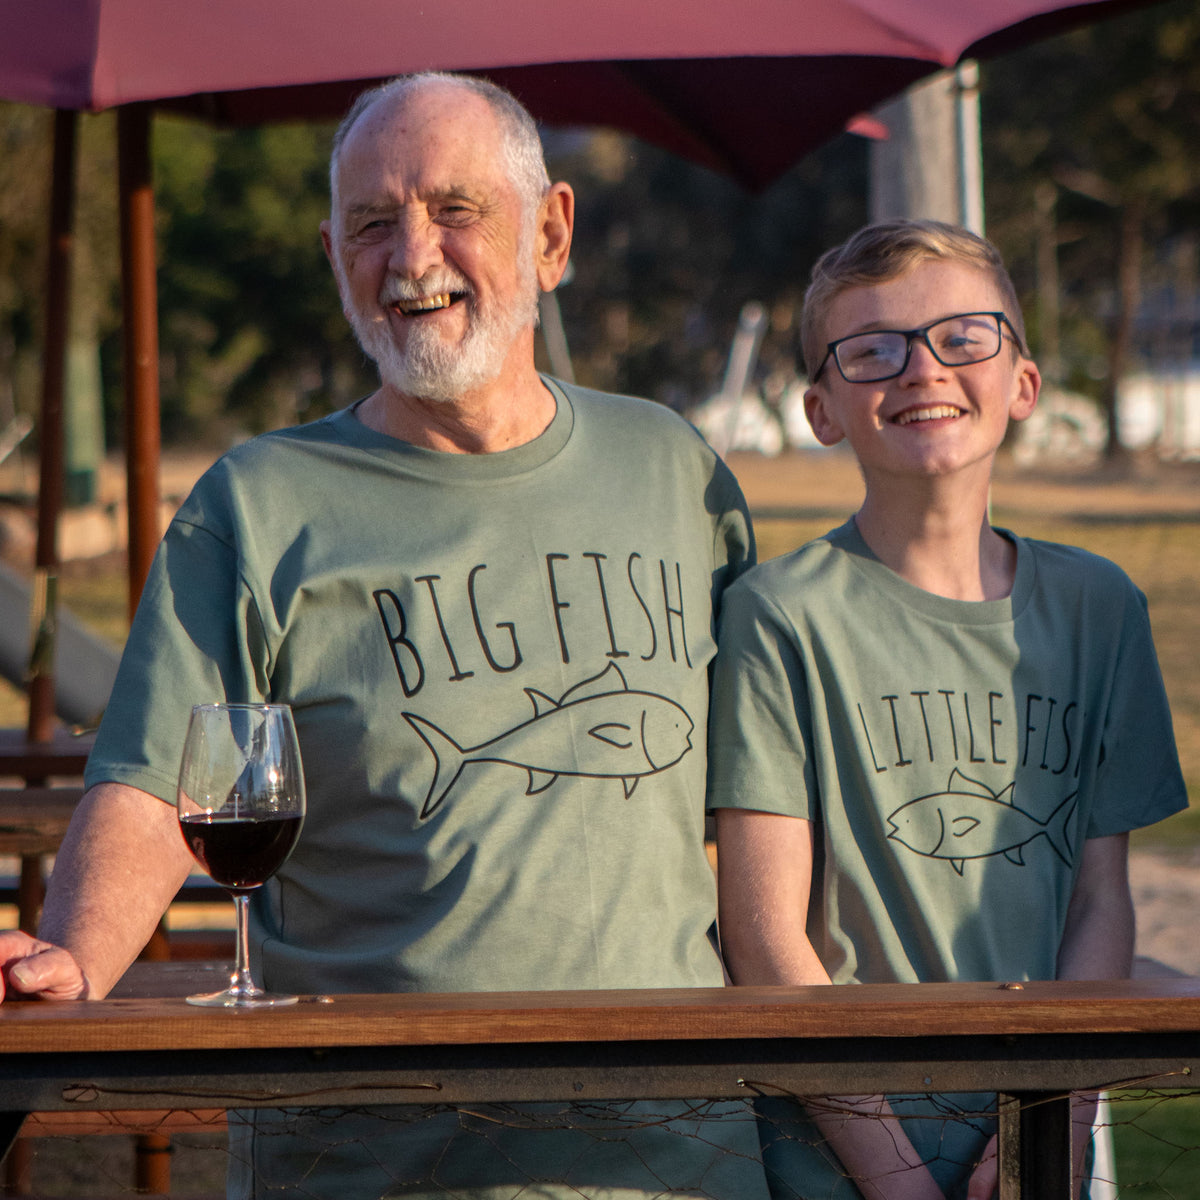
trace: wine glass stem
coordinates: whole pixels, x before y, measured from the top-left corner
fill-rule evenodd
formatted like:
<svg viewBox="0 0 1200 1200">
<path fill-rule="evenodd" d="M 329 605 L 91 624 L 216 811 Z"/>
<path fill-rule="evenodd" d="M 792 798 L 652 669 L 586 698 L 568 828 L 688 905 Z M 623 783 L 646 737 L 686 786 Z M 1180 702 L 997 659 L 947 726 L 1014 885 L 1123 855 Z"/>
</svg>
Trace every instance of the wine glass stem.
<svg viewBox="0 0 1200 1200">
<path fill-rule="evenodd" d="M 232 984 L 234 990 L 245 993 L 251 993 L 257 990 L 250 973 L 248 953 L 248 927 L 249 895 L 243 892 L 233 893 L 236 917 L 236 936 L 235 940 L 236 950 L 235 968 Z"/>
</svg>

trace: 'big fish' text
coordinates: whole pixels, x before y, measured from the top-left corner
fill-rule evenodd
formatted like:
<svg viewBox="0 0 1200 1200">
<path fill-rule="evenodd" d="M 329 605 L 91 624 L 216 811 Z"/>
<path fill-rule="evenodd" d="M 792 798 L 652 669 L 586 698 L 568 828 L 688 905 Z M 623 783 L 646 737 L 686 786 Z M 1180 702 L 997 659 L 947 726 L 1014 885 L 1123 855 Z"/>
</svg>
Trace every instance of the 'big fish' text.
<svg viewBox="0 0 1200 1200">
<path fill-rule="evenodd" d="M 609 660 L 637 657 L 647 662 L 664 653 L 690 667 L 681 565 L 660 559 L 653 562 L 634 552 L 622 564 L 615 566 L 604 553 L 588 552 L 577 555 L 552 553 L 545 556 L 544 597 L 552 615 L 557 654 L 564 664 L 570 663 L 573 638 L 594 647 L 598 627 Z M 444 655 L 450 682 L 469 679 L 483 663 L 494 673 L 512 672 L 523 663 L 522 637 L 544 635 L 544 606 L 537 605 L 520 630 L 514 612 L 495 612 L 495 595 L 488 596 L 487 564 L 477 564 L 457 584 L 436 573 L 416 577 L 403 597 L 389 587 L 375 590 L 373 595 L 405 696 L 412 697 L 420 691 L 434 659 Z M 419 616 L 423 639 L 415 632 Z"/>
</svg>

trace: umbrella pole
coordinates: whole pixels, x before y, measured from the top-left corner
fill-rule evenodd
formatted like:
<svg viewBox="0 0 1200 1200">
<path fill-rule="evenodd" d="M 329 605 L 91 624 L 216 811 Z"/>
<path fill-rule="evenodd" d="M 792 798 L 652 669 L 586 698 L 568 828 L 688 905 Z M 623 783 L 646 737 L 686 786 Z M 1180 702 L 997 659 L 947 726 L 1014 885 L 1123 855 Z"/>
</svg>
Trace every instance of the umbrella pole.
<svg viewBox="0 0 1200 1200">
<path fill-rule="evenodd" d="M 31 618 L 33 636 L 28 685 L 29 708 L 27 733 L 31 741 L 49 741 L 54 727 L 54 684 L 55 574 L 58 563 L 57 529 L 64 488 L 64 399 L 65 359 L 68 333 L 71 260 L 74 236 L 76 113 L 59 109 L 55 115 L 40 424 L 40 468 L 35 573 Z"/>
<path fill-rule="evenodd" d="M 159 468 L 160 450 L 156 263 L 153 186 L 150 153 L 150 105 L 136 104 L 118 108 L 118 155 L 124 327 L 125 440 L 127 491 L 129 610 L 132 618 L 159 539 Z M 162 961 L 170 956 L 162 922 L 140 957 Z M 145 1160 L 139 1158 L 139 1166 L 164 1171 L 166 1166 L 154 1160 L 163 1158 L 161 1145 Z M 156 1183 L 146 1190 L 167 1190 Z"/>
<path fill-rule="evenodd" d="M 159 471 L 160 449 L 156 261 L 153 188 L 150 149 L 150 105 L 138 104 L 118 108 L 118 154 L 124 327 L 125 438 L 127 489 L 129 606 L 131 619 L 141 594 L 159 538 Z M 170 1139 L 164 1135 L 150 1134 L 137 1138 L 137 1191 L 164 1193 L 170 1190 Z M 171 957 L 164 922 L 160 923 L 140 956 L 143 960 L 162 961 Z"/>
<path fill-rule="evenodd" d="M 125 443 L 127 477 L 129 609 L 132 618 L 159 540 L 159 477 L 160 439 L 156 265 L 153 186 L 150 153 L 150 105 L 137 103 L 118 109 L 118 137 L 124 327 Z"/>
<path fill-rule="evenodd" d="M 30 618 L 32 639 L 27 688 L 27 737 L 30 742 L 50 742 L 54 729 L 55 574 L 57 567 L 57 523 L 63 495 L 64 459 L 64 384 L 69 315 L 70 271 L 74 232 L 76 114 L 68 110 L 56 110 L 54 124 L 40 420 L 40 468 L 37 511 L 37 538 Z M 20 929 L 33 935 L 44 896 L 41 855 L 21 856 L 18 886 L 18 914 Z M 16 1141 L 5 1161 L 5 1188 L 17 1194 L 32 1190 L 32 1154 L 28 1140 Z M 26 778 L 26 786 L 41 785 L 44 779 Z"/>
</svg>

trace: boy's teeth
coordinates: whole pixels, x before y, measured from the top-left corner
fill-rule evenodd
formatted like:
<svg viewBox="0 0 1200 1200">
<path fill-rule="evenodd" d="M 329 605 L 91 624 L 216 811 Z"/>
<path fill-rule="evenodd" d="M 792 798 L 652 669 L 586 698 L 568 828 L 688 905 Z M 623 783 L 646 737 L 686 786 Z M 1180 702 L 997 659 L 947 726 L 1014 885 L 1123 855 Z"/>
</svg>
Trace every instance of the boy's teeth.
<svg viewBox="0 0 1200 1200">
<path fill-rule="evenodd" d="M 895 421 L 901 425 L 906 425 L 911 423 L 953 417 L 958 416 L 958 410 L 949 405 L 911 411 L 900 414 Z"/>
</svg>

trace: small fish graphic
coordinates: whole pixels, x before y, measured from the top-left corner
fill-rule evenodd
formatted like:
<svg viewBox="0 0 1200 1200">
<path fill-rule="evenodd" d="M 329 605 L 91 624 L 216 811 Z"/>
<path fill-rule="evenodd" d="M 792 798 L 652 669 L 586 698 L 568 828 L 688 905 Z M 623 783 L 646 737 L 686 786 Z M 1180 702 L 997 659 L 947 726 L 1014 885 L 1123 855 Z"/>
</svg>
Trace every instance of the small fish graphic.
<svg viewBox="0 0 1200 1200">
<path fill-rule="evenodd" d="M 1016 865 L 1024 865 L 1022 849 L 1037 837 L 1045 836 L 1064 863 L 1071 865 L 1072 851 L 1068 836 L 1068 824 L 1074 811 L 1078 793 L 1072 791 L 1044 822 L 1014 805 L 1012 782 L 999 795 L 980 782 L 966 777 L 956 767 L 950 775 L 946 791 L 915 799 L 901 806 L 888 817 L 889 836 L 921 855 L 948 860 L 960 876 L 966 860 L 1002 854 Z"/>
<path fill-rule="evenodd" d="M 691 748 L 692 720 L 681 706 L 657 694 L 630 690 L 615 662 L 603 672 L 572 687 L 557 701 L 534 689 L 524 688 L 533 705 L 534 717 L 477 746 L 465 749 L 445 732 L 415 713 L 402 714 L 427 745 L 435 758 L 435 775 L 420 814 L 422 820 L 432 814 L 443 802 L 467 764 L 483 762 L 506 763 L 529 772 L 528 796 L 547 790 L 562 775 L 621 779 L 626 797 L 631 796 L 641 778 L 674 766 Z"/>
</svg>

